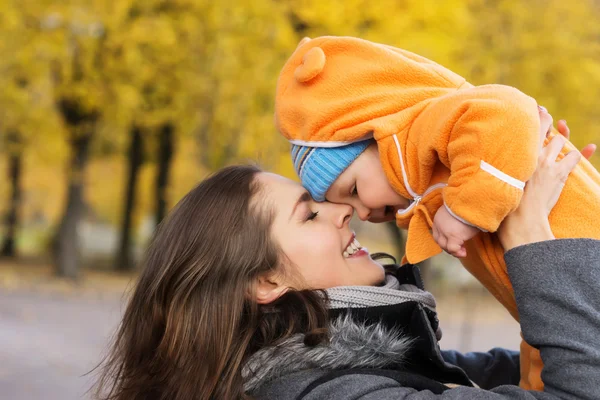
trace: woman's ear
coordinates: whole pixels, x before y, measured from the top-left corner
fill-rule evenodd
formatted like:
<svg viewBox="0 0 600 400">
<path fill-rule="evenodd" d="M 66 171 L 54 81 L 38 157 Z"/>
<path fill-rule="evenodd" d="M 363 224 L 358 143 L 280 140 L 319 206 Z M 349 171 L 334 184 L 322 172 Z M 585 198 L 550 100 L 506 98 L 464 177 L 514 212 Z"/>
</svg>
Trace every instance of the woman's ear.
<svg viewBox="0 0 600 400">
<path fill-rule="evenodd" d="M 256 302 L 259 304 L 269 304 L 277 299 L 286 292 L 289 288 L 288 286 L 284 285 L 280 275 L 276 274 L 272 273 L 264 274 L 259 276 L 257 285 L 256 294 Z"/>
</svg>

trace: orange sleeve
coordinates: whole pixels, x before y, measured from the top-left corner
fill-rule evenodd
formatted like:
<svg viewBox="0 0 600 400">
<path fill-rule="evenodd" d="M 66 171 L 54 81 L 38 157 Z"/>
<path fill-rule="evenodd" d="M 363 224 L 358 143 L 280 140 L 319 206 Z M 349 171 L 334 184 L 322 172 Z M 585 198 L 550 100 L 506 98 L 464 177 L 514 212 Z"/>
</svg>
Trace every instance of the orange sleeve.
<svg viewBox="0 0 600 400">
<path fill-rule="evenodd" d="M 496 231 L 503 219 L 519 205 L 525 183 L 535 171 L 539 149 L 539 114 L 536 101 L 514 88 L 501 85 L 486 85 L 461 90 L 433 101 L 419 115 L 409 129 L 408 140 L 417 150 L 419 160 L 430 158 L 433 153 L 450 169 L 450 176 L 443 195 L 445 205 L 453 215 L 464 222 L 490 232 Z M 417 164 L 407 168 L 419 168 Z"/>
</svg>

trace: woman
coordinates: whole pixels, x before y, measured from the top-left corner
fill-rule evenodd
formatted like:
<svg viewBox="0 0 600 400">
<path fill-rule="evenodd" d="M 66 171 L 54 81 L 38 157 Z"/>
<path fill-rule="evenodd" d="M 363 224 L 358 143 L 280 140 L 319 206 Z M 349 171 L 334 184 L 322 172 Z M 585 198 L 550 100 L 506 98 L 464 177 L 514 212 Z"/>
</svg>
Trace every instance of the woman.
<svg viewBox="0 0 600 400">
<path fill-rule="evenodd" d="M 143 272 L 133 293 L 97 386 L 99 399 L 326 399 L 600 399 L 600 389 L 592 383 L 600 373 L 600 353 L 598 344 L 600 291 L 595 283 L 600 269 L 600 242 L 589 240 L 554 240 L 547 219 L 568 174 L 580 156 L 576 153 L 554 163 L 564 142 L 557 137 L 541 153 L 539 168 L 527 187 L 521 206 L 506 222 L 500 232 L 512 283 L 515 289 L 525 339 L 540 350 L 544 361 L 545 392 L 528 392 L 510 384 L 518 384 L 518 355 L 504 350 L 465 355 L 439 352 L 439 330 L 433 297 L 422 289 L 417 269 L 411 265 L 382 267 L 357 241 L 349 226 L 353 211 L 349 206 L 313 202 L 301 185 L 249 166 L 229 167 L 210 177 L 185 196 L 157 231 L 145 257 Z"/>
</svg>

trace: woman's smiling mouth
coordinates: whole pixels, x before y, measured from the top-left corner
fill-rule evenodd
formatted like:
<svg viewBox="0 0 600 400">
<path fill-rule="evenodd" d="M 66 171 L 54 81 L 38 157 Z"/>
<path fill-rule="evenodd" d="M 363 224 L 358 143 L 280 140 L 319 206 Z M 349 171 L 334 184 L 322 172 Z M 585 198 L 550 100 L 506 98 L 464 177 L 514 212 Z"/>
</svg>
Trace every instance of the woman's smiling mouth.
<svg viewBox="0 0 600 400">
<path fill-rule="evenodd" d="M 357 240 L 354 234 L 353 235 L 349 243 L 343 252 L 344 259 L 345 258 L 350 258 L 356 256 L 363 255 L 368 253 L 365 248 L 363 248 Z"/>
</svg>

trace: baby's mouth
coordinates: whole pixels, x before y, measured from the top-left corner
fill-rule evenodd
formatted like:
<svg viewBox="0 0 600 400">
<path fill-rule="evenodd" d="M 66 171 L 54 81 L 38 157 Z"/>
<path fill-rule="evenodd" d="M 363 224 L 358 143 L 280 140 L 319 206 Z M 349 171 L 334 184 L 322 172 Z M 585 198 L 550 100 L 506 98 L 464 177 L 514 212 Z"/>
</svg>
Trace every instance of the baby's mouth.
<svg viewBox="0 0 600 400">
<path fill-rule="evenodd" d="M 362 247 L 355 237 L 349 244 L 343 252 L 343 256 L 346 258 L 349 258 L 354 254 L 359 251 Z"/>
<path fill-rule="evenodd" d="M 395 215 L 396 211 L 396 207 L 391 206 L 387 205 L 389 206 L 385 206 L 384 214 L 386 217 L 391 215 Z"/>
</svg>

